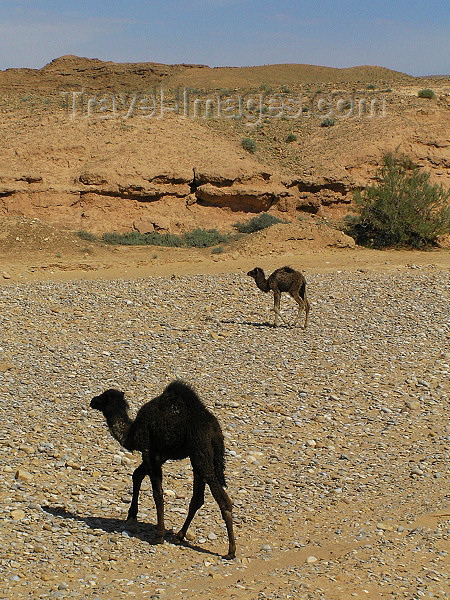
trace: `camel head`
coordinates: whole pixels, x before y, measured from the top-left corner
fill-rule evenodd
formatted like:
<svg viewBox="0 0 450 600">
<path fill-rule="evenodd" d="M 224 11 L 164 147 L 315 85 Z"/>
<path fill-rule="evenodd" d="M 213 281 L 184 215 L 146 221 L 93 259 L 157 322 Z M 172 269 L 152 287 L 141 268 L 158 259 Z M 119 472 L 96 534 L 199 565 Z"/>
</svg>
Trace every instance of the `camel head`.
<svg viewBox="0 0 450 600">
<path fill-rule="evenodd" d="M 92 408 L 98 410 L 104 413 L 106 412 L 127 411 L 129 406 L 124 397 L 124 392 L 114 389 L 109 389 L 101 394 L 91 399 L 90 406 Z"/>
<path fill-rule="evenodd" d="M 256 278 L 262 275 L 264 278 L 264 270 L 259 267 L 255 267 L 255 268 L 251 270 L 246 274 L 256 280 Z"/>
</svg>

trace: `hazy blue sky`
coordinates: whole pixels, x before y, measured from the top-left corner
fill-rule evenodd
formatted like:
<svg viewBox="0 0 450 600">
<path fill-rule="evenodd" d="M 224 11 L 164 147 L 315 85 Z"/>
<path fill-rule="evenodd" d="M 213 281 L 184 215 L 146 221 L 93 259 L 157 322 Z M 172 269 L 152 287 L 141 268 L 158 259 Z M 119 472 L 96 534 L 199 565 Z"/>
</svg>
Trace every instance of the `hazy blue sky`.
<svg viewBox="0 0 450 600">
<path fill-rule="evenodd" d="M 361 65 L 378 65 L 415 75 L 450 73 L 450 4 L 448 0 L 358 0 L 247 0 L 196 0 L 186 1 L 98 0 L 94 2 L 61 0 L 0 0 L 0 69 L 15 67 L 39 68 L 59 56 L 69 54 L 122 62 L 154 61 L 170 64 L 184 62 L 206 64 L 212 66 L 242 66 L 281 63 L 304 63 L 337 67 Z"/>
</svg>

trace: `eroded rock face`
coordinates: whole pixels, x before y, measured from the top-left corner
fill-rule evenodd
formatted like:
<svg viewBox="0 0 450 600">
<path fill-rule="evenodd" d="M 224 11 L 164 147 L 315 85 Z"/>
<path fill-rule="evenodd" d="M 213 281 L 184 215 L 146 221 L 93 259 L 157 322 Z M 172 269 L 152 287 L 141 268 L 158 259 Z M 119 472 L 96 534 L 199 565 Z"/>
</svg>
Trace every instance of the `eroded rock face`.
<svg viewBox="0 0 450 600">
<path fill-rule="evenodd" d="M 142 201 L 155 201 L 165 196 L 171 196 L 183 198 L 190 193 L 189 181 L 185 175 L 163 173 L 138 177 L 134 181 L 120 178 L 112 178 L 99 173 L 88 173 L 84 172 L 76 179 L 75 184 L 80 184 L 77 190 L 80 195 L 89 194 L 96 194 L 104 196 L 120 197 L 124 199 L 136 199 Z"/>
<path fill-rule="evenodd" d="M 233 211 L 240 211 L 256 213 L 267 211 L 276 204 L 282 198 L 290 195 L 290 192 L 286 188 L 269 186 L 263 187 L 256 187 L 251 185 L 237 184 L 227 187 L 218 187 L 208 183 L 199 187 L 196 192 L 198 202 L 204 205 L 224 208 L 228 208 Z"/>
<path fill-rule="evenodd" d="M 327 206 L 337 203 L 347 203 L 351 202 L 350 185 L 339 181 L 309 181 L 282 179 L 278 174 L 265 171 L 250 173 L 238 173 L 198 170 L 194 168 L 191 176 L 185 173 L 166 173 L 142 176 L 138 181 L 108 181 L 101 173 L 81 173 L 78 179 L 80 195 L 93 194 L 138 200 L 144 202 L 153 202 L 168 197 L 182 198 L 186 207 L 195 203 L 199 205 L 226 209 L 237 212 L 260 213 L 275 208 L 283 212 L 300 211 L 316 213 L 321 205 Z"/>
<path fill-rule="evenodd" d="M 76 227 L 99 231 L 104 226 L 106 230 L 114 229 L 119 231 L 136 230 L 140 232 L 163 231 L 177 232 L 186 223 L 192 224 L 193 211 L 221 209 L 235 213 L 258 213 L 273 210 L 294 214 L 299 211 L 317 213 L 321 207 L 333 204 L 345 204 L 351 201 L 351 188 L 347 183 L 334 180 L 312 181 L 282 177 L 277 173 L 264 170 L 253 171 L 211 170 L 193 167 L 192 171 L 143 173 L 137 172 L 134 176 L 94 170 L 80 172 L 67 186 L 48 183 L 45 178 L 37 173 L 2 176 L 0 183 L 0 205 L 5 213 L 35 216 L 52 223 L 61 225 L 65 219 Z M 164 216 L 169 200 L 172 213 Z M 174 201 L 177 208 L 173 213 Z"/>
</svg>

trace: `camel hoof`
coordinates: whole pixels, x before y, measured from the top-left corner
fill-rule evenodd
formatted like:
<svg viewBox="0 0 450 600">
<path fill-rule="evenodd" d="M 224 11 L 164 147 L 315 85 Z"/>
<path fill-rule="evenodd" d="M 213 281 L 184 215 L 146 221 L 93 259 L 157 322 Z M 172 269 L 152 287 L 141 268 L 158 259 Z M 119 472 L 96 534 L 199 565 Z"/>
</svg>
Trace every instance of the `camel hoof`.
<svg viewBox="0 0 450 600">
<path fill-rule="evenodd" d="M 125 521 L 125 523 L 126 527 L 130 530 L 135 530 L 137 529 L 139 524 L 138 523 L 137 519 L 133 517 L 129 518 Z"/>
<path fill-rule="evenodd" d="M 235 552 L 231 552 L 224 556 L 223 555 L 223 559 L 226 560 L 231 560 L 235 559 Z"/>
</svg>

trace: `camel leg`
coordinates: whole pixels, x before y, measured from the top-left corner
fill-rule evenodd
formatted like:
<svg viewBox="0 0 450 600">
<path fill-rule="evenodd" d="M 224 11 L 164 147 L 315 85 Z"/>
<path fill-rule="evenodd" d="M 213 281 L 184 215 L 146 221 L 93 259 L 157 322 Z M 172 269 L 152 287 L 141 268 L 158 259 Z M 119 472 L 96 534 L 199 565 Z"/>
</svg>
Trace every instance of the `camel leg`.
<svg viewBox="0 0 450 600">
<path fill-rule="evenodd" d="M 281 296 L 281 292 L 274 292 L 274 305 L 273 312 L 275 313 L 275 317 L 273 325 L 276 326 L 278 321 L 277 318 L 279 317 L 285 324 L 289 324 L 288 323 L 282 315 L 280 309 Z"/>
<path fill-rule="evenodd" d="M 182 527 L 176 536 L 180 541 L 183 540 L 187 532 L 189 526 L 196 513 L 204 503 L 204 499 L 205 483 L 204 479 L 194 470 L 193 493 L 190 503 L 188 514 L 186 519 Z"/>
<path fill-rule="evenodd" d="M 130 505 L 126 522 L 127 524 L 132 525 L 137 522 L 138 504 L 139 493 L 142 482 L 144 478 L 148 473 L 148 471 L 144 463 L 140 463 L 142 464 L 134 470 L 132 477 L 133 483 L 133 493 L 132 500 Z"/>
<path fill-rule="evenodd" d="M 152 486 L 153 496 L 156 508 L 157 514 L 156 543 L 163 543 L 165 531 L 164 518 L 164 504 L 162 482 L 162 470 L 160 465 L 153 463 L 149 472 Z"/>
<path fill-rule="evenodd" d="M 300 318 L 301 314 L 304 309 L 305 312 L 305 319 L 303 329 L 306 329 L 308 319 L 309 309 L 309 303 L 305 295 L 303 299 L 298 293 L 293 293 L 295 294 L 291 294 L 293 298 L 298 304 L 298 311 L 297 316 L 294 322 L 293 326 L 296 326 Z"/>
<path fill-rule="evenodd" d="M 304 298 L 305 310 L 305 319 L 303 329 L 306 329 L 307 325 L 310 308 L 309 302 L 305 294 Z"/>
<path fill-rule="evenodd" d="M 232 511 L 232 503 L 228 495 L 223 488 L 215 478 L 208 478 L 207 482 L 214 498 L 218 504 L 227 529 L 229 543 L 228 554 L 223 557 L 226 559 L 231 559 L 235 558 L 236 546 L 233 528 Z"/>
<path fill-rule="evenodd" d="M 284 320 L 281 314 L 280 310 L 281 292 L 275 291 L 274 292 L 274 306 L 273 311 L 275 315 L 273 325 L 276 326 L 278 321 L 278 317 L 280 317 L 284 322 Z"/>
</svg>

